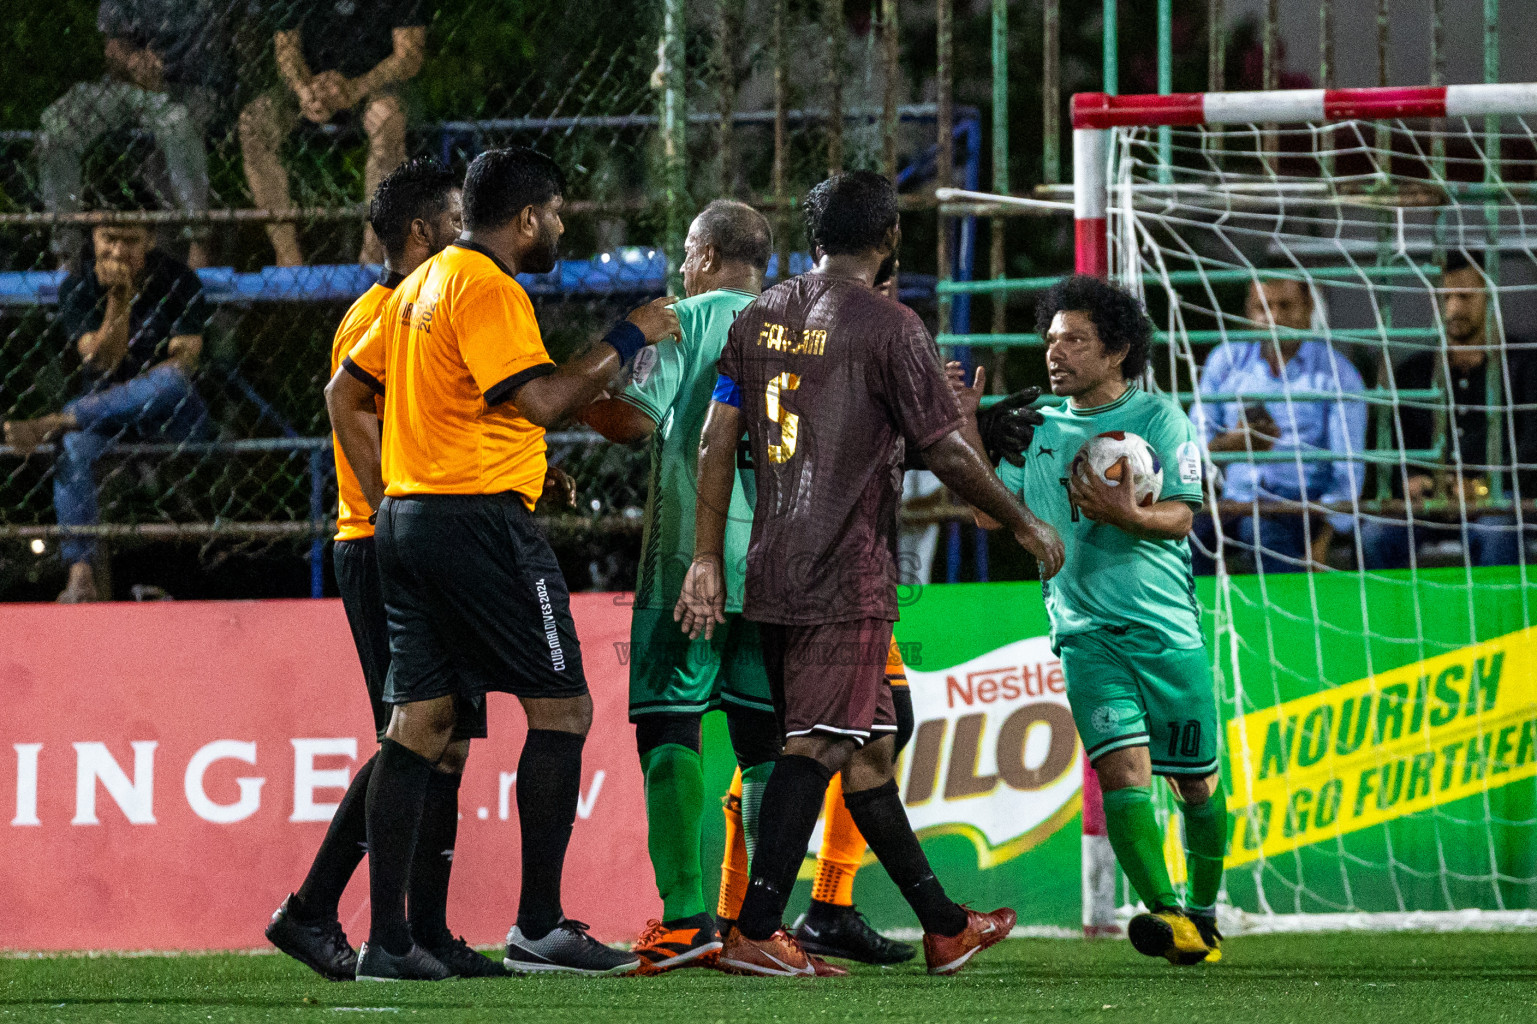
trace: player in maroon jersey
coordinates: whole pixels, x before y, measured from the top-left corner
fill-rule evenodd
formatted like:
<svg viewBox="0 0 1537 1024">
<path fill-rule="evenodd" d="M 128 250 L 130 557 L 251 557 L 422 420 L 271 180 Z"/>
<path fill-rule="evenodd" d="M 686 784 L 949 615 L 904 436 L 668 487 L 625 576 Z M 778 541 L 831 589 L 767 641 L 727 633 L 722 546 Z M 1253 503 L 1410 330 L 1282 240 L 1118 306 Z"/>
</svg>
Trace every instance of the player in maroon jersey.
<svg viewBox="0 0 1537 1024">
<path fill-rule="evenodd" d="M 822 253 L 814 271 L 771 288 L 738 315 L 718 366 L 719 380 L 701 439 L 695 553 L 675 615 L 691 636 L 709 635 L 723 616 L 722 541 L 738 438 L 748 433 L 758 494 L 746 570 L 745 617 L 762 624 L 765 659 L 787 742 L 763 797 L 759 842 L 742 911 L 722 950 L 722 966 L 744 973 L 780 976 L 843 973 L 808 956 L 782 927 L 782 914 L 832 775 L 842 770 L 846 805 L 869 845 L 918 914 L 930 973 L 953 974 L 976 952 L 1006 937 L 1016 917 L 1007 907 L 986 915 L 959 906 L 946 896 L 910 827 L 893 778 L 894 715 L 884 673 L 897 603 L 896 535 L 903 466 L 923 463 L 962 498 L 996 516 L 1040 562 L 1044 579 L 1061 568 L 1061 539 L 998 484 L 975 428 L 953 396 L 933 341 L 915 312 L 875 290 L 895 259 L 901 236 L 895 188 L 871 171 L 830 178 L 810 191 L 805 206 L 811 242 Z"/>
</svg>

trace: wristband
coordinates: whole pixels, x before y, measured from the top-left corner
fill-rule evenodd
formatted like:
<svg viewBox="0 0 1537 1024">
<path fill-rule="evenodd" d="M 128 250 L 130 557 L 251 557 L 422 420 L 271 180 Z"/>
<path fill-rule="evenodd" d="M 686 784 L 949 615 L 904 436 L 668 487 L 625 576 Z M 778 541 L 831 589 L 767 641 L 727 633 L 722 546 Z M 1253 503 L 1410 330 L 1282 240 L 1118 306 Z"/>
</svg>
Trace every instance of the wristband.
<svg viewBox="0 0 1537 1024">
<path fill-rule="evenodd" d="M 618 322 L 605 336 L 603 341 L 613 347 L 619 355 L 621 362 L 628 363 L 638 351 L 647 344 L 643 331 L 626 318 Z"/>
</svg>

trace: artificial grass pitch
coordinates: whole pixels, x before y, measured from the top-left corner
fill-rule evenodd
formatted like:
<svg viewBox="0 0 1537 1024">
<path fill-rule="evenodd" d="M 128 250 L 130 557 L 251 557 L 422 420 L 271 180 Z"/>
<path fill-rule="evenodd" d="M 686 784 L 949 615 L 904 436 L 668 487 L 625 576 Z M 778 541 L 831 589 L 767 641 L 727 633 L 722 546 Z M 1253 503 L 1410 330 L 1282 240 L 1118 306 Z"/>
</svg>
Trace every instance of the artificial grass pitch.
<svg viewBox="0 0 1537 1024">
<path fill-rule="evenodd" d="M 815 981 L 736 978 L 696 968 L 654 978 L 587 979 L 556 977 L 428 983 L 328 983 L 281 955 L 0 958 L 0 1022 L 339 1022 L 343 1021 L 564 1022 L 707 1024 L 767 1021 L 812 1024 L 837 1021 L 973 1022 L 1035 1020 L 1191 1024 L 1447 1022 L 1482 1024 L 1537 1021 L 1537 933 L 1276 935 L 1229 940 L 1221 964 L 1180 969 L 1138 956 L 1126 942 L 1013 939 L 982 955 L 956 979 L 928 978 L 919 961 L 896 968 L 857 968 L 850 978 Z"/>
</svg>

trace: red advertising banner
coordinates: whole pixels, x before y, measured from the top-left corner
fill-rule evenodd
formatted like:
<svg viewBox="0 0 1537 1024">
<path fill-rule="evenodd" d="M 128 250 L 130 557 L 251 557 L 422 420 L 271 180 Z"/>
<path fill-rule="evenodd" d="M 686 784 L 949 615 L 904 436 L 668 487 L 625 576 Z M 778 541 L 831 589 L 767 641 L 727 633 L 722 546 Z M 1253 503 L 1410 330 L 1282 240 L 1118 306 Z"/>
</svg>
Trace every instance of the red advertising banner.
<svg viewBox="0 0 1537 1024">
<path fill-rule="evenodd" d="M 0 949 L 207 949 L 260 947 L 268 915 L 301 880 L 351 775 L 376 747 L 362 677 L 339 601 L 299 601 L 0 606 L 0 690 L 6 709 L 0 724 L 0 902 Z M 585 750 L 579 810 L 565 871 L 564 909 L 607 941 L 633 938 L 660 909 L 647 858 L 641 781 L 627 709 L 628 605 L 614 595 L 574 595 L 573 608 L 596 713 Z M 515 698 L 492 693 L 489 740 L 475 742 L 463 785 L 449 924 L 473 943 L 501 942 L 515 917 L 521 873 L 514 779 L 525 725 Z M 342 921 L 356 944 L 367 932 L 366 863 L 341 904 Z"/>
</svg>

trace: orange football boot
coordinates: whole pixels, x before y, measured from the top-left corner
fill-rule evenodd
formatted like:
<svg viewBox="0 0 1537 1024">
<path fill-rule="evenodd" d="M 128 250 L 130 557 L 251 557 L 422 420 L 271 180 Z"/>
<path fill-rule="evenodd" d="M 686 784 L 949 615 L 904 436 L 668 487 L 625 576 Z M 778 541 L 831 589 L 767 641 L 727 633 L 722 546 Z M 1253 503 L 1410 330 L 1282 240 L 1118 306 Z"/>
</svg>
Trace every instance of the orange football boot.
<svg viewBox="0 0 1537 1024">
<path fill-rule="evenodd" d="M 1008 936 L 1017 919 L 1016 911 L 1005 907 L 986 914 L 964 907 L 967 915 L 967 926 L 955 936 L 948 937 L 926 932 L 922 939 L 929 974 L 950 975 L 957 973 L 974 954 L 995 944 Z"/>
<path fill-rule="evenodd" d="M 641 959 L 637 973 L 651 975 L 687 967 L 716 967 L 722 944 L 709 915 L 698 915 L 671 927 L 656 920 L 649 921 L 647 929 L 632 947 L 632 952 Z"/>
<path fill-rule="evenodd" d="M 781 928 L 766 940 L 752 940 L 742 934 L 738 928 L 732 926 L 718 959 L 721 969 L 742 975 L 788 977 L 815 977 L 819 972 L 813 960 L 787 931 Z M 827 970 L 842 970 L 826 965 Z"/>
</svg>

